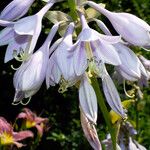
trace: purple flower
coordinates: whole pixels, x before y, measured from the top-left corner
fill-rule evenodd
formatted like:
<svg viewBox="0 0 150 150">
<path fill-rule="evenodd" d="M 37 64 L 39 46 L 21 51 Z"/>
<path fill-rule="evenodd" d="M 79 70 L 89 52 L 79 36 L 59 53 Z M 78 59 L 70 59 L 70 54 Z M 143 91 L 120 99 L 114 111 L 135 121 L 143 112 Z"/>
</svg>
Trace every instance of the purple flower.
<svg viewBox="0 0 150 150">
<path fill-rule="evenodd" d="M 150 27 L 146 22 L 139 18 L 131 14 L 127 13 L 119 13 L 111 12 L 107 10 L 99 5 L 91 1 L 86 2 L 84 3 L 89 5 L 107 17 L 110 21 L 115 29 L 125 40 L 134 45 L 148 48 L 149 46 L 150 48 L 150 36 L 149 31 L 150 33 Z"/>
<path fill-rule="evenodd" d="M 44 80 L 45 79 L 48 62 L 49 56 L 49 47 L 52 40 L 59 26 L 59 23 L 58 23 L 52 27 L 51 31 L 48 36 L 46 40 L 40 49 L 33 54 L 27 61 L 24 61 L 20 67 L 16 72 L 14 76 L 14 86 L 16 90 L 16 91 L 13 103 L 14 102 L 20 102 L 24 97 L 26 98 L 30 97 L 36 93 L 38 91 L 42 84 Z"/>
<path fill-rule="evenodd" d="M 127 43 L 123 43 L 123 41 L 120 42 L 113 45 L 116 49 L 120 58 L 121 62 L 121 64 L 115 67 L 116 69 L 119 73 L 120 74 L 126 79 L 130 81 L 136 81 L 142 77 L 140 76 L 144 73 L 146 76 L 146 72 L 143 67 L 143 66 L 140 61 L 138 57 L 136 55 L 130 48 L 125 45 Z M 95 19 L 96 22 L 100 28 L 105 34 L 110 35 L 111 35 L 110 31 L 109 30 L 102 21 Z"/>
<path fill-rule="evenodd" d="M 23 61 L 26 60 L 33 51 L 35 47 L 39 36 L 41 31 L 42 23 L 42 19 L 45 14 L 54 3 L 49 2 L 49 3 L 44 6 L 39 12 L 34 15 L 26 17 L 21 19 L 16 22 L 2 22 L 0 20 L 0 24 L 3 23 L 3 25 L 6 25 L 7 27 L 1 31 L 0 36 L 0 45 L 8 45 L 8 46 L 5 57 L 5 62 L 9 61 L 10 60 L 14 57 L 14 49 L 16 57 L 17 55 L 20 51 L 20 48 L 24 53 L 21 58 Z M 17 57 L 16 58 L 17 60 Z"/>
<path fill-rule="evenodd" d="M 82 30 L 75 45 L 72 49 L 73 52 L 74 50 L 74 57 L 73 55 L 74 63 L 74 69 L 77 76 L 82 76 L 88 67 L 88 73 L 89 77 L 90 77 L 96 74 L 96 75 L 102 79 L 102 81 L 104 92 L 106 99 L 110 106 L 116 113 L 120 114 L 123 118 L 126 117 L 125 113 L 122 107 L 120 98 L 118 93 L 113 82 L 110 77 L 105 67 L 104 63 L 108 63 L 117 66 L 121 64 L 121 61 L 117 52 L 114 46 L 116 43 L 120 42 L 120 37 L 109 36 L 100 34 L 94 30 L 89 27 L 86 22 L 85 18 L 81 13 Z M 87 95 L 86 91 L 84 96 L 87 101 L 87 97 L 91 100 L 93 98 L 89 97 L 92 95 Z M 90 90 L 90 85 L 89 87 L 88 85 L 86 90 Z M 89 101 L 88 105 L 92 106 Z M 96 110 L 93 111 L 97 112 L 95 107 L 92 107 Z M 94 102 L 93 103 L 94 105 L 96 106 Z M 82 107 L 83 111 L 85 110 Z M 91 115 L 90 113 L 89 111 L 89 115 Z M 85 109 L 87 110 L 86 106 Z M 93 93 L 92 90 L 91 93 Z M 82 101 L 85 102 L 87 102 L 86 101 Z"/>
<path fill-rule="evenodd" d="M 28 11 L 31 6 L 35 0 L 23 0 L 25 1 L 19 0 L 14 0 L 6 6 L 3 10 L 0 15 L 0 19 L 9 21 L 13 21 L 18 19 L 25 15 Z"/>
<path fill-rule="evenodd" d="M 63 38 L 64 39 L 61 39 L 57 42 L 51 47 L 50 51 L 54 51 L 49 60 L 49 63 L 46 75 L 46 79 L 47 87 L 49 87 L 49 85 L 54 85 L 60 83 L 60 92 L 63 92 L 67 90 L 67 88 L 73 85 L 77 82 L 78 78 L 76 76 L 74 72 L 73 63 L 73 53 L 71 50 L 71 49 L 73 46 L 72 38 L 72 34 L 74 30 L 74 23 L 70 23 Z"/>
<path fill-rule="evenodd" d="M 29 109 L 28 108 L 24 108 L 22 112 L 17 116 L 17 119 L 23 119 L 25 120 L 24 124 L 25 122 L 25 127 L 28 128 L 33 128 L 33 127 L 37 128 L 38 132 L 39 135 L 42 136 L 44 131 L 44 127 L 46 127 L 45 125 L 47 124 L 48 120 L 47 118 L 38 117 L 38 116 Z"/>
<path fill-rule="evenodd" d="M 73 62 L 74 60 L 74 69 L 77 76 L 79 76 L 83 74 L 88 67 L 89 65 L 89 70 L 95 74 L 97 74 L 97 70 L 95 65 L 94 64 L 96 61 L 97 65 L 100 61 L 104 61 L 102 62 L 106 63 L 114 65 L 118 65 L 121 63 L 117 52 L 113 45 L 114 44 L 120 41 L 120 37 L 118 36 L 111 36 L 103 35 L 94 30 L 89 27 L 87 23 L 83 14 L 81 14 L 80 19 L 81 17 L 82 29 L 82 30 L 78 37 L 77 42 L 75 43 L 73 48 L 72 51 L 74 51 Z"/>
<path fill-rule="evenodd" d="M 15 145 L 19 148 L 25 145 L 21 144 L 23 143 L 17 142 L 23 140 L 29 137 L 33 137 L 34 136 L 32 132 L 30 131 L 26 131 L 28 130 L 18 132 L 14 132 L 13 129 L 12 125 L 11 125 L 7 122 L 5 118 L 1 117 L 0 118 L 0 145 Z"/>
</svg>

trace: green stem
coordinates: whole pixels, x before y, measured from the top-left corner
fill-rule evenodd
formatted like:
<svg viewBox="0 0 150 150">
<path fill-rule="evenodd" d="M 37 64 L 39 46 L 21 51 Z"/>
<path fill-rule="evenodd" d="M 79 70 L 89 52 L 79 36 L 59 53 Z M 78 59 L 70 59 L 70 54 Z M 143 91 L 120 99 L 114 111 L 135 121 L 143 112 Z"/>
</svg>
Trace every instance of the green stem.
<svg viewBox="0 0 150 150">
<path fill-rule="evenodd" d="M 136 116 L 136 129 L 138 133 L 139 125 L 139 119 L 137 118 L 139 118 L 138 105 L 138 99 L 135 100 L 135 104 Z M 137 133 L 136 138 L 138 141 L 138 135 Z"/>
<path fill-rule="evenodd" d="M 77 21 L 78 17 L 78 15 L 76 9 L 76 5 L 75 0 L 68 0 L 68 4 L 70 9 L 70 15 L 74 21 Z"/>
<path fill-rule="evenodd" d="M 96 78 L 92 78 L 92 85 L 95 91 L 97 97 L 98 103 L 104 118 L 111 136 L 113 147 L 114 150 L 116 150 L 116 137 L 115 130 L 112 125 L 110 118 L 110 116 L 104 101 L 103 95 L 100 89 L 98 82 Z"/>
</svg>

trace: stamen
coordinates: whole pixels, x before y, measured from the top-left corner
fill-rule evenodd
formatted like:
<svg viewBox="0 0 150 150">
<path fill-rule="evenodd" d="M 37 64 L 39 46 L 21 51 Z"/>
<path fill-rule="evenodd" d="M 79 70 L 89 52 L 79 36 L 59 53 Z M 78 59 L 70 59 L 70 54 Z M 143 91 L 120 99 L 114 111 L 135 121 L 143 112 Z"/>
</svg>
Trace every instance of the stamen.
<svg viewBox="0 0 150 150">
<path fill-rule="evenodd" d="M 16 102 L 14 102 L 16 101 L 12 102 L 12 105 L 16 106 L 20 104 L 20 101 Z"/>
<path fill-rule="evenodd" d="M 125 93 L 127 97 L 132 98 L 136 97 L 135 96 L 134 94 L 130 95 L 127 93 L 126 88 L 126 84 L 124 79 L 123 82 L 123 88 Z"/>
<path fill-rule="evenodd" d="M 11 68 L 16 71 L 16 70 L 20 69 L 18 68 L 20 67 L 16 68 L 12 65 L 11 64 Z"/>
<path fill-rule="evenodd" d="M 29 97 L 27 101 L 28 102 L 23 102 L 24 99 L 20 101 L 20 105 L 21 104 L 24 106 L 28 105 L 31 100 L 31 97 Z"/>
<path fill-rule="evenodd" d="M 17 102 L 13 101 L 15 102 L 11 102 L 13 103 L 11 104 L 15 106 L 21 104 L 24 106 L 28 105 L 31 100 L 31 98 L 30 96 L 26 102 L 23 102 L 23 100 Z"/>
<path fill-rule="evenodd" d="M 13 56 L 17 61 L 22 62 L 28 59 L 29 58 L 29 54 L 27 53 L 20 47 L 19 54 L 17 54 L 17 50 L 14 50 L 13 52 Z"/>
</svg>

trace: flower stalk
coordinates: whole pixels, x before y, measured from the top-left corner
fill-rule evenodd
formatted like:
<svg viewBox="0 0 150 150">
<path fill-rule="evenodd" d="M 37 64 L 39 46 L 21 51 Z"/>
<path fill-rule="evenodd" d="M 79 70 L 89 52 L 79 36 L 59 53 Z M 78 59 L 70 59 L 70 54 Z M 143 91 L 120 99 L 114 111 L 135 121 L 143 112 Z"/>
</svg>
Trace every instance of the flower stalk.
<svg viewBox="0 0 150 150">
<path fill-rule="evenodd" d="M 113 145 L 113 149 L 116 150 L 116 132 L 111 123 L 109 113 L 105 104 L 103 96 L 99 86 L 98 82 L 96 78 L 91 78 L 93 88 L 94 88 L 97 98 L 98 102 L 100 108 L 106 123 L 108 127 L 109 132 L 110 132 Z"/>
<path fill-rule="evenodd" d="M 78 17 L 78 15 L 76 9 L 76 4 L 75 0 L 68 0 L 68 4 L 70 11 L 70 16 L 72 17 L 73 21 L 77 21 Z"/>
</svg>

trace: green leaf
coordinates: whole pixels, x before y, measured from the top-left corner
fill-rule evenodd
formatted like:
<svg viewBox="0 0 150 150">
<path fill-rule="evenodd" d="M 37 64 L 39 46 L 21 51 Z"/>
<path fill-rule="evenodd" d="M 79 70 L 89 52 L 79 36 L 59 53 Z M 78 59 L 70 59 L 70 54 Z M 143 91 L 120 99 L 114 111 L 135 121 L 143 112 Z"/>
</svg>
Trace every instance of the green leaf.
<svg viewBox="0 0 150 150">
<path fill-rule="evenodd" d="M 46 18 L 50 20 L 53 24 L 55 24 L 61 21 L 67 22 L 71 21 L 71 17 L 68 15 L 60 11 L 48 11 L 45 16 Z"/>
</svg>

